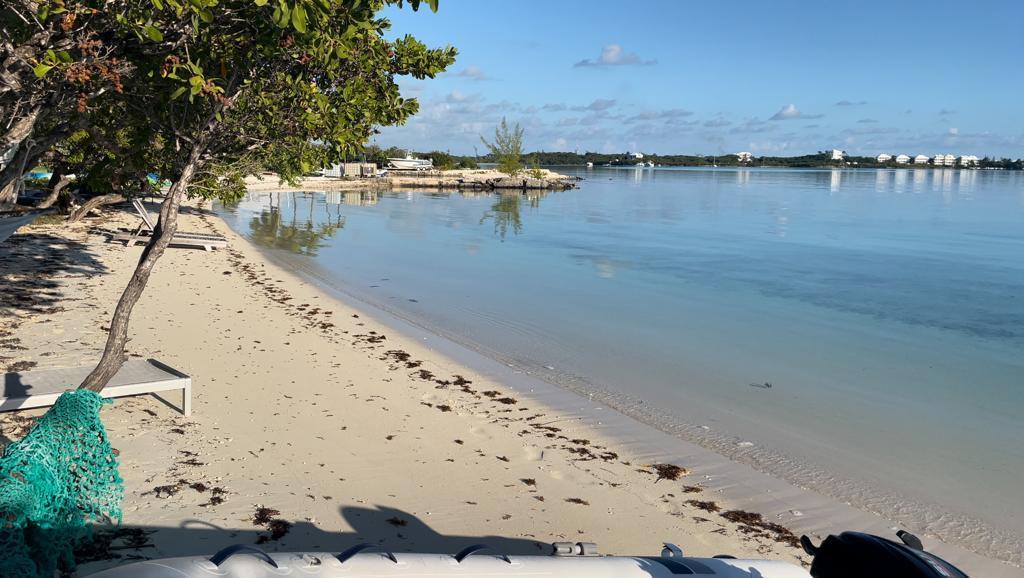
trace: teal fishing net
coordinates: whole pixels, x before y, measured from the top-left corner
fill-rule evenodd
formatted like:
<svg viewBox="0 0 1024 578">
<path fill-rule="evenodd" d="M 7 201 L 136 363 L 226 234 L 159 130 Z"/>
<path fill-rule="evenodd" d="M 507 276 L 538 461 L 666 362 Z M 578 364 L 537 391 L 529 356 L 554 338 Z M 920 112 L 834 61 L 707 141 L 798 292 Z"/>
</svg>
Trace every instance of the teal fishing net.
<svg viewBox="0 0 1024 578">
<path fill-rule="evenodd" d="M 100 407 L 109 402 L 93 391 L 79 390 L 64 393 L 25 437 L 6 446 L 0 459 L 0 575 L 4 578 L 50 578 L 60 566 L 73 567 L 72 549 L 80 539 L 87 535 L 87 523 L 94 520 L 121 519 L 120 506 L 123 495 L 123 483 L 118 473 L 118 463 L 99 416 Z"/>
</svg>

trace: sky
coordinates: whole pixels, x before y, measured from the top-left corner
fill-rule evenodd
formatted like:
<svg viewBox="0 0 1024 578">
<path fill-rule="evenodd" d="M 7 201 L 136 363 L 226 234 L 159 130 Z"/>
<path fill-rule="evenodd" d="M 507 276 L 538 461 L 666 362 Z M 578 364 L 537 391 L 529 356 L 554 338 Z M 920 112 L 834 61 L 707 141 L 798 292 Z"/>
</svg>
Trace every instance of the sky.
<svg viewBox="0 0 1024 578">
<path fill-rule="evenodd" d="M 798 155 L 837 147 L 852 154 L 968 154 L 1024 158 L 1024 1 L 971 1 L 831 2 L 764 1 L 696 2 L 680 0 L 617 2 L 597 0 L 441 0 L 439 11 L 387 8 L 383 14 L 393 22 L 390 37 L 411 34 L 431 46 L 455 45 L 460 54 L 454 66 L 433 80 L 401 79 L 402 95 L 419 99 L 421 111 L 404 126 L 383 128 L 376 145 L 467 154 L 485 152 L 479 136 L 490 137 L 503 117 L 524 127 L 525 150 L 618 152 L 633 151 L 662 154 L 722 154 L 748 150 L 756 155 Z"/>
</svg>

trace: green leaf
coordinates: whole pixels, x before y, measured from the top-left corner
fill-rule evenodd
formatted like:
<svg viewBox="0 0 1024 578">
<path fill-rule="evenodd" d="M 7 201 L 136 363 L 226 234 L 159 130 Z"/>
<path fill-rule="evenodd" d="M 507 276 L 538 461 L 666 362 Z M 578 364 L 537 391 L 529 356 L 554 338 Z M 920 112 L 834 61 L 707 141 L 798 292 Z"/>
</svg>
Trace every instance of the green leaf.
<svg viewBox="0 0 1024 578">
<path fill-rule="evenodd" d="M 163 0 L 151 0 L 153 5 L 159 10 L 163 10 L 164 9 L 164 5 L 162 1 Z"/>
<path fill-rule="evenodd" d="M 199 15 L 203 22 L 208 24 L 214 21 L 214 16 L 211 11 L 206 9 L 199 10 Z"/>
<path fill-rule="evenodd" d="M 151 25 L 145 26 L 145 33 L 148 38 L 156 42 L 160 42 L 163 41 L 164 37 L 163 33 L 158 29 Z"/>
<path fill-rule="evenodd" d="M 268 0 L 254 0 L 255 5 L 260 7 L 265 6 L 268 2 Z"/>
<path fill-rule="evenodd" d="M 47 72 L 53 68 L 53 66 L 40 63 L 34 67 L 33 71 L 37 78 L 41 78 L 46 75 Z"/>
<path fill-rule="evenodd" d="M 272 17 L 276 25 L 282 28 L 287 27 L 291 17 L 290 8 L 282 0 L 273 12 Z"/>
<path fill-rule="evenodd" d="M 292 10 L 292 16 L 291 14 L 292 25 L 298 32 L 305 33 L 307 29 L 306 24 L 307 23 L 305 10 L 301 4 L 296 4 Z"/>
<path fill-rule="evenodd" d="M 188 87 L 184 86 L 177 88 L 170 96 L 170 100 L 174 100 L 178 98 L 187 90 L 188 90 Z"/>
</svg>

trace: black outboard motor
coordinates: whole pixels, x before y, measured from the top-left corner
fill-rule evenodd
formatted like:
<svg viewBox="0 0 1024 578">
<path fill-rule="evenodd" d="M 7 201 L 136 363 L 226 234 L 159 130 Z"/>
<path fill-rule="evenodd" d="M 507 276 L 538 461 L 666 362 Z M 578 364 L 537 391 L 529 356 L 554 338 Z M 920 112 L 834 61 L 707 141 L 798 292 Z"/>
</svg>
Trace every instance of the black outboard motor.
<svg viewBox="0 0 1024 578">
<path fill-rule="evenodd" d="M 900 531 L 897 535 L 902 540 L 902 544 L 873 535 L 855 532 L 843 532 L 838 536 L 830 535 L 816 548 L 807 536 L 801 537 L 801 543 L 805 551 L 814 557 L 809 573 L 815 578 L 968 578 L 966 574 L 944 560 L 924 551 L 920 540 L 910 532 Z"/>
</svg>

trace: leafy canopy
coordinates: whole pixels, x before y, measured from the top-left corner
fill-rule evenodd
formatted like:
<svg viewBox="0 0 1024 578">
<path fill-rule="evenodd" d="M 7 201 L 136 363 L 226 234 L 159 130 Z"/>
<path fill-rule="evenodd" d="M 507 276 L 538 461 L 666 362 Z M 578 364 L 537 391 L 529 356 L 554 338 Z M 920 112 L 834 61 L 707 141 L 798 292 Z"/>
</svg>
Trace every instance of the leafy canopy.
<svg viewBox="0 0 1024 578">
<path fill-rule="evenodd" d="M 141 171 L 147 164 L 172 180 L 181 179 L 189 166 L 189 195 L 230 198 L 243 193 L 243 177 L 271 170 L 290 182 L 311 170 L 356 154 L 379 126 L 402 123 L 418 110 L 418 102 L 401 96 L 395 77 L 432 78 L 454 62 L 456 52 L 452 47 L 430 48 L 409 35 L 388 41 L 389 21 L 375 15 L 387 5 L 437 8 L 437 2 L 389 0 L 49 0 L 39 4 L 38 15 L 45 23 L 54 20 L 81 28 L 76 37 L 88 39 L 93 53 L 118 60 L 117 90 L 89 91 L 75 83 L 96 78 L 91 68 L 83 72 L 81 51 L 75 46 L 44 53 L 34 70 L 41 82 L 50 77 L 81 91 L 78 112 L 88 117 L 92 132 L 76 146 L 93 172 Z M 132 147 L 112 146 L 130 137 Z"/>
</svg>

